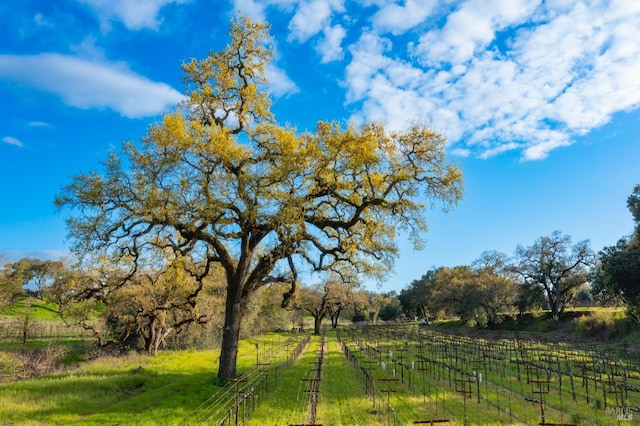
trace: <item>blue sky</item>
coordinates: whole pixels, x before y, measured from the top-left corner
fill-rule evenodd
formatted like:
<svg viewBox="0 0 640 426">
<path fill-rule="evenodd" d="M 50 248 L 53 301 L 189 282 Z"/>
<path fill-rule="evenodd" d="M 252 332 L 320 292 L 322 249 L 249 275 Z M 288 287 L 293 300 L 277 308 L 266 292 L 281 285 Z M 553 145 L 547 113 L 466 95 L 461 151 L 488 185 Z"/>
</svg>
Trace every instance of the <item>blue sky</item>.
<svg viewBox="0 0 640 426">
<path fill-rule="evenodd" d="M 53 197 L 78 173 L 98 170 L 107 153 L 126 140 L 139 140 L 151 123 L 173 108 L 183 95 L 181 63 L 226 46 L 229 21 L 239 10 L 255 19 L 270 21 L 276 57 L 269 71 L 276 119 L 309 130 L 319 120 L 384 121 L 390 129 L 405 127 L 410 120 L 426 120 L 449 138 L 448 157 L 462 167 L 466 194 L 459 206 L 446 215 L 436 207 L 426 215 L 430 226 L 425 251 L 416 253 L 401 240 L 401 255 L 383 290 L 399 290 L 434 266 L 468 265 L 485 250 L 497 250 L 511 256 L 517 245 L 530 245 L 539 237 L 559 230 L 577 240 L 589 239 L 596 252 L 632 231 L 633 223 L 625 202 L 640 179 L 640 4 L 633 0 L 440 0 L 233 0 L 23 0 L 0 3 L 0 195 L 0 253 L 6 261 L 26 256 L 53 258 L 66 254 L 64 217 L 54 210 Z"/>
</svg>

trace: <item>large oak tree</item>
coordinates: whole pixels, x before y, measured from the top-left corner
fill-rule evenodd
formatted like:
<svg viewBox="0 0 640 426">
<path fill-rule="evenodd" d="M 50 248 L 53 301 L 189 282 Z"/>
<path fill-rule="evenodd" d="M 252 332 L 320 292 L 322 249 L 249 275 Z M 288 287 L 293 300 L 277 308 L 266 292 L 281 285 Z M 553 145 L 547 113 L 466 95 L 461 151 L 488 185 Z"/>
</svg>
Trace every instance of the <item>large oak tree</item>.
<svg viewBox="0 0 640 426">
<path fill-rule="evenodd" d="M 462 177 L 459 169 L 445 162 L 445 138 L 425 125 L 415 124 L 400 132 L 387 132 L 382 124 L 370 123 L 358 127 L 319 122 L 314 132 L 299 133 L 294 129 L 279 125 L 271 114 L 265 68 L 272 55 L 267 47 L 268 27 L 243 18 L 232 23 L 230 44 L 224 49 L 183 65 L 187 87 L 185 103 L 151 127 L 140 144 L 126 143 L 121 154 L 114 154 L 106 161 L 103 171 L 76 176 L 56 200 L 58 206 L 69 210 L 68 227 L 77 253 L 101 252 L 114 262 L 130 266 L 133 273 L 148 248 L 158 244 L 199 260 L 197 275 L 202 275 L 216 263 L 224 269 L 227 286 L 224 326 L 218 377 L 225 380 L 235 377 L 240 325 L 248 301 L 259 288 L 275 281 L 292 283 L 285 298 L 294 292 L 300 266 L 313 271 L 332 271 L 347 279 L 358 274 L 380 275 L 388 270 L 397 254 L 396 231 L 405 231 L 419 248 L 422 234 L 427 228 L 424 214 L 438 200 L 446 210 L 461 198 Z"/>
</svg>

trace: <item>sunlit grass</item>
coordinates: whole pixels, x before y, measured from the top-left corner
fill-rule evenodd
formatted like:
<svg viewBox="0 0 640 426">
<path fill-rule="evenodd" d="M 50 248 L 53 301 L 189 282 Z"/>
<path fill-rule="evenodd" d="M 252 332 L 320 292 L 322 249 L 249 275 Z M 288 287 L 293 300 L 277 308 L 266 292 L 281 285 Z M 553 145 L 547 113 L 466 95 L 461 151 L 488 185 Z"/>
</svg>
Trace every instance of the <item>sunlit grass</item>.
<svg viewBox="0 0 640 426">
<path fill-rule="evenodd" d="M 144 425 L 175 424 L 185 420 L 202 403 L 221 387 L 216 378 L 219 356 L 219 349 L 205 350 L 161 351 L 155 358 L 133 352 L 125 356 L 105 356 L 85 364 L 71 372 L 59 373 L 37 378 L 0 384 L 0 418 L 3 422 L 17 425 L 46 424 L 127 424 Z M 239 342 L 238 372 L 249 371 L 256 367 L 256 357 L 262 360 L 279 355 L 277 349 L 287 345 L 289 336 L 285 334 L 272 333 L 261 337 Z"/>
<path fill-rule="evenodd" d="M 9 383 L 0 384 L 0 417 L 3 421 L 18 424 L 100 424 L 104 423 L 117 424 L 157 424 L 178 420 L 186 415 L 213 391 L 215 371 L 213 360 L 218 358 L 218 351 L 201 351 L 162 352 L 155 358 L 134 354 L 124 357 L 104 357 L 70 373 L 61 373 L 39 378 Z"/>
<path fill-rule="evenodd" d="M 381 424 L 373 408 L 372 400 L 366 395 L 363 385 L 356 376 L 341 350 L 340 346 L 335 337 L 335 333 L 328 333 L 327 348 L 321 385 L 321 396 L 318 411 L 318 423 L 330 425 L 370 425 Z"/>
<path fill-rule="evenodd" d="M 540 421 L 540 405 L 522 400 L 524 395 L 532 395 L 531 385 L 527 383 L 521 353 L 516 351 L 504 353 L 501 361 L 488 359 L 485 367 L 472 367 L 484 373 L 480 390 L 482 401 L 478 404 L 475 386 L 471 398 L 466 400 L 446 378 L 450 371 L 441 366 L 434 370 L 420 372 L 417 355 L 430 356 L 429 347 L 410 340 L 419 328 L 402 327 L 386 327 L 368 342 L 381 352 L 367 353 L 361 349 L 357 357 L 374 361 L 366 366 L 376 379 L 376 403 L 366 393 L 353 367 L 344 355 L 333 331 L 327 333 L 326 345 L 316 422 L 329 425 L 410 424 L 415 421 L 448 418 L 452 424 L 462 424 L 466 414 L 467 424 L 534 424 Z M 222 387 L 216 378 L 219 350 L 162 351 L 154 358 L 134 352 L 125 356 L 102 357 L 69 372 L 53 374 L 39 378 L 0 384 L 0 424 L 29 425 L 82 425 L 109 424 L 132 425 L 187 424 L 199 407 Z M 250 425 L 273 425 L 302 424 L 308 421 L 309 394 L 306 392 L 320 345 L 320 336 L 313 336 L 306 350 L 295 363 L 280 372 L 249 418 Z M 547 421 L 592 424 L 611 424 L 603 406 L 585 405 L 583 395 L 578 395 L 577 402 L 570 398 L 568 377 L 564 376 L 561 393 L 558 377 L 552 377 L 549 393 L 545 395 Z M 258 362 L 275 366 L 301 338 L 287 333 L 274 333 L 241 341 L 238 359 L 238 373 L 255 371 Z M 540 362 L 539 372 L 544 373 L 547 357 L 589 358 L 592 348 L 568 343 L 551 346 L 544 342 L 527 341 L 528 358 Z M 470 343 L 482 338 L 480 333 L 472 336 L 452 335 L 449 350 L 464 341 Z M 406 364 L 416 363 L 408 372 L 395 363 L 403 350 Z M 577 371 L 574 378 L 576 390 L 582 393 L 580 379 Z M 402 376 L 403 381 L 387 382 L 377 379 Z M 453 352 L 471 359 L 464 351 Z M 392 388 L 393 392 L 383 392 L 384 387 Z M 496 352 L 501 345 L 496 340 Z M 629 379 L 632 386 L 638 382 Z"/>
<path fill-rule="evenodd" d="M 60 321 L 57 305 L 34 297 L 23 297 L 12 304 L 3 308 L 0 312 L 0 319 L 15 320 L 24 320 L 27 316 L 29 320 L 36 321 Z"/>
</svg>

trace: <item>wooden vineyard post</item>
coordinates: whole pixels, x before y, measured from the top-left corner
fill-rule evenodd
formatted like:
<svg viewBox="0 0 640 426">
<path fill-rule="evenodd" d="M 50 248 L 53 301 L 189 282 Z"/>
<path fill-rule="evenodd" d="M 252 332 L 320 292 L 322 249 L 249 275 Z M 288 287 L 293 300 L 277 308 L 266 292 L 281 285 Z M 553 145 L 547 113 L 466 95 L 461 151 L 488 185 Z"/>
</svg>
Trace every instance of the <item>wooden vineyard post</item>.
<svg viewBox="0 0 640 426">
<path fill-rule="evenodd" d="M 400 365 L 401 375 L 401 381 L 404 385 L 404 361 L 406 358 L 407 347 L 405 346 L 403 347 L 401 346 L 396 348 L 396 352 L 398 353 L 395 358 L 394 364 L 397 366 Z"/>
<path fill-rule="evenodd" d="M 235 417 L 235 425 L 237 426 L 239 422 L 239 409 L 240 401 L 239 396 L 241 392 L 239 385 L 239 383 L 248 381 L 244 378 L 233 379 L 235 386 L 235 391 L 234 389 L 235 399 L 234 403 Z"/>
<path fill-rule="evenodd" d="M 549 393 L 549 386 L 550 380 L 538 380 L 530 379 L 529 382 L 532 386 L 532 394 L 538 394 L 539 399 L 535 400 L 534 398 L 533 402 L 539 404 L 541 412 L 541 421 L 540 425 L 547 425 L 545 415 L 545 410 L 544 395 Z M 537 389 L 534 389 L 534 386 L 537 386 Z M 546 385 L 546 389 L 542 387 Z"/>
<path fill-rule="evenodd" d="M 449 420 L 447 419 L 432 419 L 430 420 L 422 420 L 414 421 L 413 424 L 428 424 L 432 426 L 435 424 L 445 423 L 449 423 Z"/>
<path fill-rule="evenodd" d="M 420 364 L 417 370 L 420 372 L 422 379 L 422 385 L 423 401 L 426 405 L 427 387 L 426 375 L 425 372 L 429 370 L 423 365 L 428 361 L 421 355 L 418 355 L 417 358 L 416 362 Z M 429 395 L 430 393 L 430 384 L 429 386 Z M 431 402 L 431 398 L 430 396 L 430 400 Z M 437 412 L 437 407 L 436 410 Z"/>
<path fill-rule="evenodd" d="M 622 388 L 623 382 L 619 382 L 615 380 L 605 380 L 603 384 L 604 394 L 604 407 L 606 411 L 607 407 L 607 394 L 614 395 L 615 399 L 615 406 L 616 408 L 620 407 L 624 405 L 624 397 Z"/>
<path fill-rule="evenodd" d="M 265 384 L 264 388 L 264 392 L 267 393 L 269 392 L 269 370 L 265 367 L 267 367 L 271 364 L 269 363 L 258 363 L 258 367 L 260 372 L 264 377 L 264 382 Z"/>
<path fill-rule="evenodd" d="M 467 379 L 463 378 L 461 379 L 455 379 L 456 386 L 455 390 L 463 395 L 463 421 L 465 426 L 467 425 L 467 404 L 466 406 L 467 399 L 467 395 L 471 395 L 473 393 L 470 387 L 472 383 L 476 381 L 473 379 Z M 457 387 L 459 383 L 461 387 Z"/>
<path fill-rule="evenodd" d="M 376 408 L 376 394 L 375 383 L 372 377 L 368 372 L 366 367 L 362 366 L 363 373 L 365 377 L 365 382 L 366 393 L 372 395 L 373 410 L 377 409 Z M 364 360 L 360 362 L 363 364 L 377 364 L 377 362 L 373 360 Z"/>
<path fill-rule="evenodd" d="M 469 360 L 469 363 L 476 366 L 474 371 L 474 375 L 476 379 L 477 387 L 477 402 L 480 403 L 481 401 L 480 389 L 480 385 L 482 374 L 477 367 L 483 367 L 485 375 L 485 380 L 487 375 L 486 363 L 484 359 L 479 359 L 477 360 Z M 486 397 L 488 401 L 488 391 Z M 485 382 L 486 384 L 486 379 Z"/>
<path fill-rule="evenodd" d="M 390 423 L 391 409 L 390 398 L 390 394 L 395 392 L 397 392 L 389 387 L 381 389 L 381 392 L 383 392 L 387 394 L 387 419 L 389 425 Z M 396 382 L 400 380 L 396 378 L 395 378 L 381 378 L 377 381 L 384 382 Z"/>
<path fill-rule="evenodd" d="M 311 371 L 314 373 L 314 377 L 309 379 L 300 379 L 302 381 L 311 383 L 309 388 L 304 391 L 310 394 L 309 403 L 309 423 L 305 424 L 307 426 L 322 426 L 317 424 L 316 423 L 316 417 L 318 398 L 320 391 L 320 385 L 322 373 L 322 368 L 324 359 L 324 355 L 326 340 L 326 335 L 323 333 L 320 344 L 320 348 L 318 351 L 316 360 L 309 363 L 315 366 Z"/>
<path fill-rule="evenodd" d="M 303 381 L 310 382 L 310 389 L 304 391 L 310 394 L 310 405 L 309 424 L 306 426 L 312 425 L 316 425 L 316 418 L 317 398 L 319 391 L 319 386 L 320 378 L 316 377 L 317 378 L 305 379 L 300 379 Z"/>
<path fill-rule="evenodd" d="M 551 381 L 548 376 L 549 373 L 547 372 L 547 379 L 533 379 L 529 373 L 528 376 L 528 383 L 530 383 L 532 388 L 532 394 L 538 395 L 539 399 L 533 399 L 532 402 L 539 404 L 541 412 L 541 422 L 538 424 L 541 426 L 575 426 L 574 424 L 566 423 L 550 423 L 546 421 L 544 396 L 550 392 L 550 383 Z M 533 366 L 527 363 L 527 370 L 530 371 Z"/>
</svg>

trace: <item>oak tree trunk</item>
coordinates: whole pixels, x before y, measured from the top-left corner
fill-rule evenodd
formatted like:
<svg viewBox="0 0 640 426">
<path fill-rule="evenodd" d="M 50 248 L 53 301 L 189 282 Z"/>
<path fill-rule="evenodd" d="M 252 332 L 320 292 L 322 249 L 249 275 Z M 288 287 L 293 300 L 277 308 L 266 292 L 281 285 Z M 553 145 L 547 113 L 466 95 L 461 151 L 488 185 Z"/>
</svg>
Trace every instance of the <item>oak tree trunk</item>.
<svg viewBox="0 0 640 426">
<path fill-rule="evenodd" d="M 319 315 L 314 317 L 314 335 L 320 335 L 320 330 L 322 321 L 324 317 L 324 315 Z"/>
<path fill-rule="evenodd" d="M 227 381 L 236 378 L 236 362 L 237 362 L 240 327 L 241 322 L 244 311 L 243 302 L 241 297 L 242 291 L 242 285 L 228 285 L 227 290 L 225 316 L 222 338 L 218 376 L 220 380 Z"/>
</svg>

